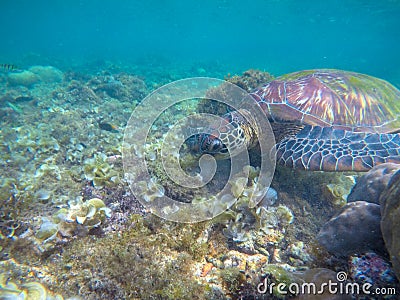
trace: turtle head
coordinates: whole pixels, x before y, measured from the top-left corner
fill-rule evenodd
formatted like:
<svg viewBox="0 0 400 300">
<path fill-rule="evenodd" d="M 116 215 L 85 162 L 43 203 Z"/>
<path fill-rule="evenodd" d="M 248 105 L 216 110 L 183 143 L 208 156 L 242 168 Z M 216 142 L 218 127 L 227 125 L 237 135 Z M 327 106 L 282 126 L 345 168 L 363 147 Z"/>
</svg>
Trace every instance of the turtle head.
<svg viewBox="0 0 400 300">
<path fill-rule="evenodd" d="M 220 159 L 228 158 L 229 154 L 227 145 L 223 143 L 223 141 L 216 136 L 206 133 L 199 133 L 201 134 L 196 134 L 190 137 L 187 141 L 189 148 L 192 153 L 201 154 L 210 154 Z"/>
<path fill-rule="evenodd" d="M 218 159 L 226 159 L 237 154 L 246 149 L 255 146 L 257 142 L 257 134 L 253 126 L 252 121 L 253 119 L 245 109 L 228 113 L 222 116 L 222 120 L 217 123 L 212 124 L 206 131 L 208 133 L 200 133 L 194 135 L 188 139 L 187 143 L 191 152 L 201 154 L 210 154 L 214 156 Z"/>
</svg>

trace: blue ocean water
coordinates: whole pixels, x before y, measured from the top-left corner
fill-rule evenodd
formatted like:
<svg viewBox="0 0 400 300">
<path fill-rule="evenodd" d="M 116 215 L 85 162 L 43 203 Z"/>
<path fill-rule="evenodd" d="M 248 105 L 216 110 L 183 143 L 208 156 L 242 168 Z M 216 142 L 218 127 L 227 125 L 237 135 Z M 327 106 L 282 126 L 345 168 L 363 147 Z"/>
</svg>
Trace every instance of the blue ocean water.
<svg viewBox="0 0 400 300">
<path fill-rule="evenodd" d="M 222 114 L 227 107 L 199 100 L 197 90 L 193 101 L 180 101 L 190 91 L 207 87 L 206 97 L 232 98 L 224 85 L 214 90 L 209 85 L 189 80 L 191 86 L 158 88 L 178 78 L 200 76 L 222 78 L 228 74 L 239 74 L 248 69 L 261 69 L 275 76 L 304 69 L 331 68 L 360 72 L 386 79 L 400 89 L 400 0 L 205 0 L 201 1 L 165 0 L 35 0 L 0 0 L 0 167 L 0 269 L 0 299 L 10 299 L 31 292 L 63 295 L 67 299 L 193 299 L 261 299 L 259 284 L 268 280 L 301 282 L 287 270 L 303 271 L 310 266 L 327 269 L 309 269 L 307 277 L 331 283 L 341 273 L 353 281 L 371 280 L 376 286 L 400 289 L 379 232 L 390 237 L 389 253 L 397 253 L 399 243 L 395 244 L 399 218 L 390 216 L 400 215 L 398 179 L 395 166 L 375 170 L 365 181 L 375 180 L 371 186 L 360 180 L 361 199 L 378 197 L 383 189 L 386 198 L 380 209 L 376 203 L 356 203 L 361 210 L 341 210 L 358 175 L 347 176 L 338 172 L 298 172 L 289 168 L 260 168 L 265 157 L 275 157 L 256 148 L 252 153 L 250 168 L 235 166 L 235 159 L 219 161 L 216 176 L 207 186 L 190 190 L 169 165 L 183 158 L 176 166 L 193 176 L 199 169 L 194 156 L 184 151 L 178 155 L 163 143 L 169 138 L 186 151 L 175 125 L 192 126 L 189 121 L 180 122 L 194 111 Z M 339 145 L 329 139 L 331 130 L 324 129 L 321 140 L 303 141 L 304 149 L 318 143 L 318 151 L 306 150 L 302 163 L 317 153 L 314 165 L 332 168 L 337 160 L 342 159 L 344 166 L 366 167 L 371 160 L 382 161 L 381 155 L 398 162 L 398 135 L 370 135 L 361 140 L 363 133 L 348 134 Z M 169 196 L 181 204 L 200 204 L 204 201 L 205 214 L 198 207 L 177 221 L 194 222 L 221 209 L 221 218 L 206 224 L 172 224 L 152 217 L 148 203 L 160 203 L 161 196 Z M 352 103 L 361 120 L 381 121 L 381 111 L 393 110 L 394 116 L 387 116 L 386 125 L 400 115 L 400 109 L 394 102 L 369 107 L 368 96 Z M 215 132 L 227 135 L 225 128 L 207 126 L 206 137 L 196 133 L 203 129 L 194 122 L 194 148 L 216 149 Z M 230 77 L 248 87 L 270 77 L 261 72 L 249 72 L 253 77 Z M 183 216 L 182 209 L 175 204 L 155 208 L 165 216 Z M 243 131 L 265 135 L 274 146 L 268 127 L 241 126 Z M 265 191 L 267 195 L 255 208 L 251 197 Z M 286 140 L 285 155 L 301 144 Z M 224 184 L 234 197 L 217 193 Z M 300 150 L 294 150 L 287 164 L 299 157 Z M 288 130 L 278 134 L 294 133 L 297 128 L 285 124 Z M 350 153 L 357 155 L 358 163 L 349 164 Z M 239 200 L 225 212 L 226 204 L 235 198 Z M 211 210 L 208 202 L 222 200 Z M 381 186 L 381 182 L 390 182 L 389 188 Z M 382 85 L 370 90 L 385 90 Z M 385 213 L 394 206 L 394 214 Z"/>
<path fill-rule="evenodd" d="M 277 75 L 303 69 L 320 68 L 337 68 L 357 71 L 387 79 L 400 87 L 400 1 L 394 0 L 371 1 L 367 0 L 332 0 L 328 1 L 312 0 L 299 1 L 289 0 L 259 0 L 255 1 L 223 0 L 206 1 L 152 0 L 148 1 L 126 0 L 111 1 L 99 0 L 43 1 L 1 0 L 0 34 L 1 38 L 0 59 L 2 63 L 29 64 L 29 58 L 36 58 L 32 63 L 53 60 L 53 64 L 61 68 L 90 61 L 103 60 L 118 61 L 124 63 L 147 63 L 150 56 L 174 64 L 203 64 L 205 69 L 218 65 L 226 72 L 238 72 L 251 68 L 259 68 Z"/>
</svg>

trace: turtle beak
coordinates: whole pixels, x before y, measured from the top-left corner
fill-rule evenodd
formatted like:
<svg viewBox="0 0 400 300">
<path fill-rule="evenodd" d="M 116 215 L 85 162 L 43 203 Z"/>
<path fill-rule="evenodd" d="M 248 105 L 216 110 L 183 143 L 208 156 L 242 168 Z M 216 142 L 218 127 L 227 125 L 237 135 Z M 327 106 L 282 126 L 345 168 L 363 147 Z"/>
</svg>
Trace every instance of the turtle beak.
<svg viewBox="0 0 400 300">
<path fill-rule="evenodd" d="M 210 134 L 200 133 L 202 134 L 196 134 L 187 139 L 186 144 L 188 145 L 189 149 L 192 153 L 201 154 L 205 153 L 218 156 L 221 155 L 225 156 L 228 152 L 226 145 L 218 138 Z"/>
<path fill-rule="evenodd" d="M 199 153 L 201 152 L 200 143 L 201 138 L 201 134 L 196 134 L 191 136 L 187 139 L 186 139 L 185 143 L 187 146 L 190 152 L 195 153 Z"/>
<path fill-rule="evenodd" d="M 223 154 L 228 153 L 228 150 L 224 143 L 218 138 L 214 137 L 215 136 L 208 135 L 206 143 L 205 142 L 207 149 L 205 152 L 211 154 Z"/>
</svg>

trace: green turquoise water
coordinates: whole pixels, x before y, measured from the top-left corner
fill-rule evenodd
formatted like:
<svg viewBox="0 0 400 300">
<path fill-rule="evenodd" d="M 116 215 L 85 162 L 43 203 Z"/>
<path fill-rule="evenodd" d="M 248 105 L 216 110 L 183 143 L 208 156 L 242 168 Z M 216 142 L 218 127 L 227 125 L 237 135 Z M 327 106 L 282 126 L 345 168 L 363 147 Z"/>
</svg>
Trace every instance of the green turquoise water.
<svg viewBox="0 0 400 300">
<path fill-rule="evenodd" d="M 358 71 L 387 79 L 400 86 L 400 1 L 392 0 L 375 1 L 355 0 L 343 1 L 339 0 L 329 1 L 312 0 L 300 1 L 289 0 L 251 1 L 226 0 L 186 1 L 173 0 L 127 1 L 96 1 L 92 0 L 76 1 L 49 1 L 3 0 L 0 4 L 0 33 L 1 39 L 0 62 L 26 65 L 46 62 L 63 68 L 84 63 L 100 61 L 115 61 L 125 64 L 164 64 L 192 66 L 209 71 L 219 68 L 224 72 L 234 73 L 251 68 L 264 69 L 277 75 L 303 69 L 318 68 L 337 68 Z"/>
<path fill-rule="evenodd" d="M 386 79 L 400 89 L 400 0 L 257 0 L 249 1 L 227 0 L 202 1 L 154 0 L 0 0 L 0 299 L 32 299 L 38 294 L 47 299 L 67 299 L 273 299 L 267 295 L 261 295 L 257 287 L 268 279 L 275 284 L 316 280 L 326 284 L 336 280 L 338 270 L 349 275 L 350 282 L 370 276 L 378 287 L 400 289 L 389 266 L 389 253 L 378 261 L 375 255 L 364 255 L 364 249 L 387 253 L 380 241 L 379 210 L 375 204 L 360 204 L 366 211 L 346 212 L 331 225 L 335 241 L 325 250 L 330 241 L 316 238 L 326 222 L 341 210 L 351 189 L 361 174 L 333 172 L 303 172 L 282 167 L 255 168 L 273 156 L 268 147 L 250 151 L 251 168 L 235 166 L 236 159 L 218 161 L 215 177 L 206 186 L 198 188 L 199 170 L 197 157 L 188 153 L 177 124 L 201 134 L 202 127 L 217 128 L 188 117 L 197 112 L 222 114 L 227 108 L 214 102 L 179 101 L 205 94 L 208 98 L 235 102 L 226 85 L 207 89 L 216 82 L 202 79 L 177 81 L 183 85 L 157 89 L 178 79 L 197 76 L 221 78 L 257 68 L 276 76 L 305 69 L 324 68 L 355 71 Z M 394 171 L 378 169 L 369 177 L 365 197 L 373 199 L 383 190 L 388 197 L 381 206 L 384 212 L 396 207 L 399 189 L 384 189 L 379 181 L 398 183 Z M 398 135 L 367 138 L 373 153 L 392 156 L 398 162 Z M 382 233 L 394 239 L 385 246 L 390 253 L 399 253 L 398 223 L 399 208 L 382 219 Z M 229 80 L 249 89 L 271 79 L 268 73 L 252 71 Z M 324 139 L 318 142 L 324 154 L 330 143 L 338 156 L 348 161 L 347 148 Z M 258 123 L 260 146 L 274 142 L 268 124 Z M 157 218 L 150 211 L 174 221 L 194 222 L 221 211 L 212 221 L 195 224 L 180 224 Z M 359 148 L 361 141 L 348 146 L 366 164 L 372 159 Z M 182 170 L 197 179 L 192 189 L 182 177 Z M 269 194 L 255 208 L 251 195 Z M 178 204 L 163 206 L 162 196 L 168 196 Z M 213 175 L 211 164 L 204 164 L 202 175 Z M 167 141 L 182 146 L 179 158 Z M 193 141 L 215 147 L 199 134 Z M 365 119 L 377 119 L 378 104 Z M 369 98 L 360 96 L 355 111 L 365 104 Z M 372 142 L 379 140 L 391 149 L 383 150 Z M 294 132 L 290 124 L 275 131 Z M 339 256 L 348 252 L 359 254 L 360 258 Z M 399 262 L 393 259 L 392 263 L 399 277 Z M 310 270 L 307 278 L 300 273 L 309 268 L 327 268 Z M 258 118 L 251 109 L 244 117 Z M 232 198 L 237 202 L 224 212 Z M 353 239 L 367 241 L 354 246 Z M 219 193 L 223 186 L 231 195 Z M 380 92 L 386 88 L 373 86 Z M 397 105 L 389 105 L 394 112 Z"/>
</svg>

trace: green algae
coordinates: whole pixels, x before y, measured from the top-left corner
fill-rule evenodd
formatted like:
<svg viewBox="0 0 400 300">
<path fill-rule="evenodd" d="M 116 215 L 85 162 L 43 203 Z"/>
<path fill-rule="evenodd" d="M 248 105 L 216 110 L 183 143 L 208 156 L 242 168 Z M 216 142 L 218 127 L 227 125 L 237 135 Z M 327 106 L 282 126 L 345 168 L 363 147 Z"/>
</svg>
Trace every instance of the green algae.
<svg viewBox="0 0 400 300">
<path fill-rule="evenodd" d="M 39 229 L 36 233 L 36 238 L 40 239 L 41 240 L 47 240 L 51 238 L 57 234 L 58 230 L 58 226 L 46 218 L 44 216 L 42 219 L 42 224 L 41 224 Z"/>
<path fill-rule="evenodd" d="M 280 265 L 274 264 L 270 264 L 263 267 L 263 272 L 270 280 L 270 282 L 274 284 L 272 288 L 273 292 L 273 295 L 281 299 L 286 299 L 290 294 L 288 290 L 287 290 L 290 284 L 295 283 L 301 284 L 303 281 L 301 278 L 290 270 Z M 280 288 L 277 288 L 280 283 L 284 289 Z"/>
<path fill-rule="evenodd" d="M 18 299 L 41 300 L 60 300 L 64 299 L 61 292 L 56 293 L 49 285 L 55 278 L 47 272 L 47 269 L 38 267 L 31 261 L 26 264 L 17 262 L 14 258 L 0 261 L 0 299 Z M 73 299 L 72 297 L 67 299 Z"/>
<path fill-rule="evenodd" d="M 290 224 L 293 222 L 294 216 L 290 209 L 287 206 L 283 205 L 279 205 L 276 209 L 275 213 L 280 223 L 284 225 Z"/>
<path fill-rule="evenodd" d="M 220 269 L 219 275 L 222 279 L 223 285 L 227 290 L 229 294 L 233 295 L 237 295 L 245 281 L 245 276 L 238 267 L 229 267 L 221 270 Z"/>
<path fill-rule="evenodd" d="M 93 158 L 85 159 L 84 164 L 83 171 L 86 179 L 92 182 L 94 186 L 99 188 L 106 186 L 111 186 L 120 183 L 120 175 L 107 160 L 107 156 L 104 154 L 98 153 L 100 154 L 95 154 Z"/>
<path fill-rule="evenodd" d="M 78 240 L 72 245 L 65 249 L 63 264 L 68 265 L 72 272 L 76 274 L 72 280 L 66 284 L 73 286 L 75 282 L 83 286 L 82 294 L 95 294 L 102 299 L 111 297 L 113 292 L 112 286 L 128 298 L 155 299 L 180 299 L 184 298 L 199 299 L 207 298 L 205 286 L 197 282 L 193 275 L 193 263 L 203 257 L 207 251 L 207 245 L 201 238 L 206 224 L 185 225 L 166 222 L 153 216 L 144 219 L 140 216 L 133 215 L 127 229 L 121 232 L 112 234 L 102 239 L 86 239 Z M 92 279 L 85 276 L 89 271 L 93 277 L 101 281 L 105 287 L 92 290 L 87 289 Z"/>
<path fill-rule="evenodd" d="M 324 196 L 325 194 L 327 200 L 331 201 L 333 206 L 338 208 L 344 206 L 347 202 L 347 198 L 349 194 L 355 183 L 355 176 L 348 175 L 346 174 L 338 173 L 335 178 L 335 181 L 326 185 L 324 192 Z"/>
<path fill-rule="evenodd" d="M 181 225 L 167 223 L 157 218 L 134 215 L 127 225 L 100 223 L 98 233 L 106 227 L 105 237 L 88 236 L 81 226 L 86 223 L 82 218 L 94 211 L 83 209 L 83 215 L 76 214 L 56 245 L 42 253 L 32 254 L 25 251 L 37 251 L 38 245 L 26 238 L 17 238 L 15 242 L 6 237 L 9 233 L 4 232 L 3 237 L 8 240 L 3 246 L 28 265 L 42 265 L 53 270 L 58 277 L 54 284 L 63 288 L 66 293 L 79 294 L 79 287 L 86 299 L 94 299 L 118 297 L 122 299 L 143 298 L 173 299 L 189 297 L 193 299 L 212 298 L 210 285 L 196 278 L 194 266 L 202 263 L 209 250 L 207 243 L 207 232 L 214 229 L 220 233 L 216 252 L 229 251 L 225 248 L 226 238 L 219 231 L 228 223 L 237 231 L 250 228 L 249 232 L 257 231 L 256 239 L 257 251 L 274 260 L 271 250 L 281 250 L 298 238 L 308 241 L 313 232 L 315 217 L 321 210 L 310 215 L 310 205 L 300 197 L 312 197 L 309 201 L 318 202 L 321 207 L 330 206 L 320 192 L 321 188 L 326 185 L 327 179 L 319 174 L 314 177 L 304 173 L 302 177 L 293 176 L 293 172 L 283 179 L 279 191 L 283 191 L 282 204 L 291 209 L 296 217 L 293 221 L 285 209 L 269 209 L 267 215 L 260 216 L 256 209 L 243 209 L 242 205 L 249 203 L 254 183 L 258 173 L 252 168 L 242 194 L 239 187 L 243 187 L 244 180 L 239 177 L 230 183 L 239 197 L 238 204 L 214 220 L 212 229 L 207 224 Z M 124 124 L 134 104 L 111 100 L 108 92 L 104 102 L 99 88 L 94 95 L 85 84 L 78 83 L 76 89 L 71 84 L 70 91 L 55 91 L 53 96 L 42 96 L 39 109 L 31 109 L 38 117 L 21 114 L 20 119 L 30 125 L 15 129 L 16 134 L 7 134 L 6 140 L 14 140 L 15 144 L 4 150 L 4 160 L 10 161 L 10 178 L 5 178 L 4 194 L 5 208 L 18 203 L 13 209 L 15 219 L 21 222 L 31 222 L 30 217 L 20 220 L 32 208 L 31 215 L 39 216 L 43 212 L 54 217 L 53 222 L 57 224 L 63 221 L 68 214 L 67 204 L 69 199 L 75 199 L 85 185 L 96 187 L 96 193 L 102 195 L 118 188 L 122 172 L 121 165 L 108 160 L 109 156 L 120 155 L 120 134 L 101 131 L 97 126 L 99 115 L 114 111 L 107 116 L 118 124 Z M 151 153 L 148 160 L 152 173 L 165 187 L 165 193 L 184 201 L 186 191 L 169 182 L 161 164 L 154 157 L 158 157 L 161 146 L 163 123 L 170 124 L 174 122 L 174 113 L 170 113 L 158 122 L 149 141 Z M 222 283 L 229 296 L 233 297 L 240 291 L 243 275 L 238 268 L 231 267 L 221 271 L 217 284 Z M 181 156 L 181 166 L 185 171 L 197 162 L 196 157 L 189 155 Z M 197 201 L 204 201 L 212 189 L 198 190 Z M 49 191 L 51 195 L 47 200 L 37 195 L 40 190 Z M 21 171 L 27 174 L 22 178 L 15 170 L 21 165 L 26 167 Z M 279 280 L 286 280 L 284 274 L 278 269 L 275 274 Z M 64 208 L 54 213 L 56 204 Z M 28 129 L 39 124 L 40 130 Z M 80 87 L 87 92 L 79 94 Z M 15 198 L 15 202 L 8 200 L 10 196 Z M 292 191 L 293 195 L 288 196 L 287 191 Z M 23 213 L 15 211 L 22 207 Z M 287 254 L 282 250 L 282 259 Z M 30 160 L 35 162 L 31 169 Z M 77 133 L 71 138 L 71 132 Z M 22 155 L 14 154 L 25 151 Z M 41 238 L 49 236 L 48 232 Z"/>
<path fill-rule="evenodd" d="M 63 300 L 64 298 L 58 294 L 54 294 L 47 290 L 45 286 L 38 282 L 29 282 L 22 284 L 18 286 L 16 283 L 9 281 L 5 278 L 5 274 L 0 274 L 0 299 L 19 299 L 42 300 Z"/>
</svg>

